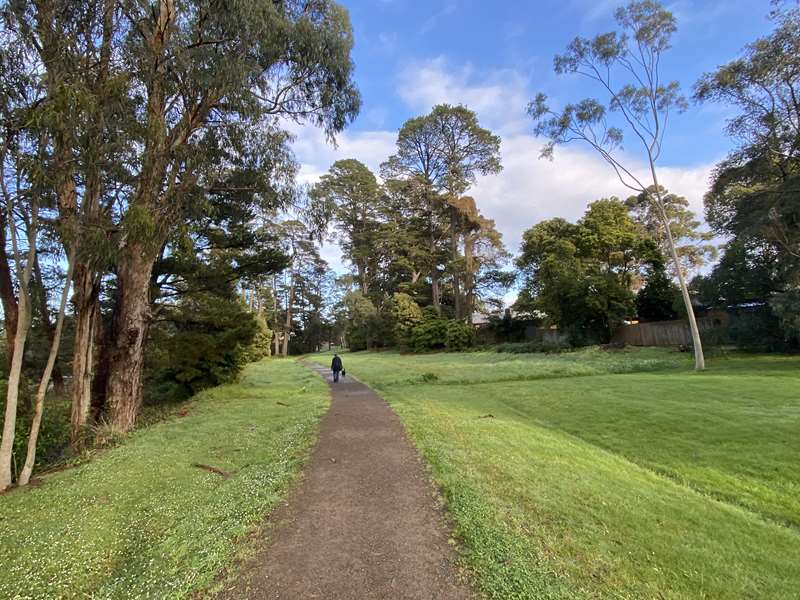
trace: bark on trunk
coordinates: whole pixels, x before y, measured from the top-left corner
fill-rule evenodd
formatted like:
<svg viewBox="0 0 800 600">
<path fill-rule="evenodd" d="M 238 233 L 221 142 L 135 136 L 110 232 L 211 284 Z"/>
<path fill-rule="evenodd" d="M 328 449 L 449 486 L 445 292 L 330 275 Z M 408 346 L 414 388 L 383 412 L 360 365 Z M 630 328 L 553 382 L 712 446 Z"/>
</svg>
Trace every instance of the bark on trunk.
<svg viewBox="0 0 800 600">
<path fill-rule="evenodd" d="M 432 198 L 429 194 L 428 200 L 429 220 L 429 243 L 431 266 L 431 283 L 432 303 L 438 315 L 441 314 L 441 296 L 439 286 L 439 282 L 438 269 L 436 257 L 436 242 L 434 230 L 434 207 Z"/>
<path fill-rule="evenodd" d="M 71 442 L 72 446 L 76 451 L 80 449 L 83 439 L 83 433 L 87 424 L 92 396 L 92 381 L 94 366 L 94 350 L 95 330 L 99 316 L 99 286 L 94 275 L 85 264 L 76 265 L 73 279 L 75 288 L 73 297 L 75 329 L 72 368 Z"/>
<path fill-rule="evenodd" d="M 26 459 L 18 480 L 18 486 L 26 486 L 30 479 L 35 462 L 38 437 L 43 412 L 45 395 L 55 366 L 62 333 L 65 311 L 71 282 L 74 259 L 73 255 L 69 259 L 69 266 L 65 284 L 61 296 L 60 305 L 56 323 L 54 328 L 48 360 L 37 389 L 35 400 L 35 407 L 27 449 Z"/>
<path fill-rule="evenodd" d="M 461 283 L 460 276 L 458 272 L 458 262 L 460 258 L 459 247 L 459 220 L 458 209 L 453 206 L 450 207 L 451 215 L 450 248 L 451 255 L 450 257 L 453 273 L 452 272 L 455 319 L 460 320 L 463 316 L 463 311 L 461 291 Z"/>
<path fill-rule="evenodd" d="M 41 317 L 42 325 L 46 332 L 48 341 L 52 345 L 55 339 L 56 327 L 52 322 L 50 318 L 50 311 L 47 302 L 47 291 L 45 287 L 39 261 L 37 256 L 34 262 L 34 281 L 36 285 L 38 309 Z M 52 379 L 55 393 L 60 396 L 65 395 L 65 386 L 63 376 L 57 356 L 55 362 L 52 368 Z M 72 261 L 69 267 L 71 274 L 72 266 Z"/>
<path fill-rule="evenodd" d="M 11 462 L 15 432 L 18 400 L 21 377 L 23 355 L 30 324 L 30 304 L 24 293 L 20 292 L 18 320 L 15 338 L 15 345 L 13 349 L 13 357 L 8 379 L 4 423 L 2 437 L 0 444 L 0 493 L 12 484 L 12 475 Z"/>
<path fill-rule="evenodd" d="M 106 395 L 109 423 L 114 430 L 125 434 L 133 428 L 142 402 L 142 388 L 145 339 L 150 319 L 149 289 L 154 259 L 149 257 L 144 247 L 137 244 L 128 246 L 119 262 L 117 275 L 118 289 L 117 309 L 112 326 L 112 338 L 109 351 L 109 365 Z"/>
<path fill-rule="evenodd" d="M 282 353 L 284 357 L 288 357 L 288 351 L 289 341 L 292 323 L 292 306 L 294 301 L 295 287 L 295 281 L 294 272 L 291 276 L 286 312 L 286 317 L 284 333 Z"/>
<path fill-rule="evenodd" d="M 22 265 L 22 255 L 12 222 L 11 236 L 19 283 L 18 318 L 11 367 L 9 371 L 2 437 L 0 441 L 0 493 L 12 484 L 12 458 L 22 366 L 25 344 L 30 329 L 31 313 L 29 282 L 31 278 L 32 265 L 35 257 L 38 219 L 38 207 L 34 202 L 27 232 L 28 251 L 24 267 Z M 0 182 L 7 205 L 8 215 L 13 215 L 13 203 L 5 185 L 5 171 L 0 166 Z M 0 160 L 4 160 L 4 155 Z"/>
<path fill-rule="evenodd" d="M 464 247 L 465 269 L 465 313 L 468 324 L 472 324 L 475 300 L 475 285 L 473 252 L 474 238 L 474 234 L 467 234 L 465 237 Z"/>
<path fill-rule="evenodd" d="M 0 298 L 3 307 L 4 317 L 7 365 L 9 369 L 12 362 L 18 318 L 18 305 L 11 274 L 11 268 L 8 260 L 6 231 L 7 219 L 4 211 L 0 211 Z"/>
</svg>

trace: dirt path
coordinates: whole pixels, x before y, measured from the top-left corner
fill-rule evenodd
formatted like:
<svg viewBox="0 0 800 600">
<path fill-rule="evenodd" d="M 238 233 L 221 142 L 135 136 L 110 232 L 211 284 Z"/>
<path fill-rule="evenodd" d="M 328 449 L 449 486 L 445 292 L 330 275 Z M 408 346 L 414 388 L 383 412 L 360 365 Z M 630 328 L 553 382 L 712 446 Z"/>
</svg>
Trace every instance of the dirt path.
<svg viewBox="0 0 800 600">
<path fill-rule="evenodd" d="M 352 599 L 465 600 L 471 597 L 466 585 L 457 580 L 444 517 L 434 498 L 434 491 L 423 466 L 396 415 L 382 399 L 364 385 L 348 377 L 332 385 L 332 405 L 321 425 L 320 437 L 302 481 L 286 503 L 272 516 L 265 547 L 246 565 L 240 578 L 218 596 L 223 599 L 348 600 Z M 331 374 L 321 367 L 308 365 L 329 380 Z"/>
</svg>

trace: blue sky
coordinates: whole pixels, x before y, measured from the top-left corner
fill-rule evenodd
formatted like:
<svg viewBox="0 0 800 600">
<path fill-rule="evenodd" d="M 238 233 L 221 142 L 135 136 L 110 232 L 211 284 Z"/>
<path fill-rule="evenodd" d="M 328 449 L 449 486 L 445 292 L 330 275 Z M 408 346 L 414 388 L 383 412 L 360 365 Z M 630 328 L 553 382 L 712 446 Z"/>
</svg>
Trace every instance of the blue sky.
<svg viewBox="0 0 800 600">
<path fill-rule="evenodd" d="M 625 193 L 606 166 L 586 149 L 576 145 L 558 151 L 554 162 L 537 160 L 542 141 L 531 136 L 532 125 L 524 113 L 525 105 L 537 91 L 544 91 L 556 105 L 599 93 L 590 83 L 578 77 L 556 77 L 552 70 L 552 58 L 576 35 L 589 36 L 611 29 L 618 0 L 509 0 L 494 2 L 471 0 L 340 0 L 350 12 L 355 38 L 356 79 L 363 96 L 362 112 L 353 125 L 339 137 L 338 149 L 326 145 L 321 134 L 309 128 L 296 128 L 295 152 L 302 165 L 301 180 L 311 183 L 338 158 L 356 157 L 375 169 L 392 151 L 397 130 L 407 118 L 426 113 L 437 102 L 464 104 L 477 112 L 482 124 L 502 136 L 504 172 L 481 180 L 471 191 L 485 215 L 496 220 L 512 252 L 517 248 L 521 232 L 543 218 L 557 216 L 578 219 L 588 203 L 600 197 Z M 680 0 L 664 3 L 678 18 L 678 30 L 663 63 L 663 76 L 680 81 L 688 95 L 699 75 L 738 56 L 743 46 L 770 31 L 769 0 Z M 672 121 L 662 161 L 662 177 L 667 188 L 686 196 L 699 213 L 710 170 L 733 146 L 724 132 L 724 119 L 732 113 L 725 106 L 694 106 Z M 325 254 L 335 268 L 341 269 L 336 248 L 327 248 Z"/>
</svg>

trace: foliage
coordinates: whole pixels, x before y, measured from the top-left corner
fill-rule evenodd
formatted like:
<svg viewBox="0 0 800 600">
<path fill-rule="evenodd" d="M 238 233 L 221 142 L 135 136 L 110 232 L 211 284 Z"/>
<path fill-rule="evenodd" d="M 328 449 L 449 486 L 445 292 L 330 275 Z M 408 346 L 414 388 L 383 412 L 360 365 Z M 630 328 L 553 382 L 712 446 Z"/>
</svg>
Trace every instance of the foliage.
<svg viewBox="0 0 800 600">
<path fill-rule="evenodd" d="M 382 177 L 393 184 L 386 185 L 392 195 L 402 192 L 413 194 L 413 206 L 420 210 L 419 223 L 422 235 L 416 240 L 421 247 L 414 252 L 414 263 L 419 269 L 414 273 L 416 280 L 425 273 L 430 279 L 430 303 L 440 310 L 446 295 L 455 319 L 469 320 L 481 296 L 491 296 L 507 282 L 496 274 L 506 257 L 506 251 L 492 221 L 482 216 L 473 198 L 464 195 L 480 176 L 500 172 L 500 138 L 480 126 L 474 112 L 465 106 L 436 105 L 428 115 L 410 119 L 399 129 L 396 152 L 381 165 Z M 408 264 L 408 254 L 404 252 L 403 263 Z M 443 291 L 443 281 L 447 281 L 448 289 Z"/>
<path fill-rule="evenodd" d="M 744 351 L 753 352 L 784 352 L 798 349 L 796 344 L 793 349 L 787 342 L 787 338 L 782 329 L 780 321 L 767 305 L 758 305 L 736 309 L 733 313 L 735 317 L 727 329 L 731 342 Z"/>
<path fill-rule="evenodd" d="M 631 288 L 632 281 L 644 262 L 651 260 L 655 251 L 652 241 L 631 219 L 624 204 L 615 198 L 593 202 L 577 225 L 558 218 L 543 221 L 523 233 L 522 254 L 516 259 L 523 276 L 522 287 L 517 305 L 517 309 L 534 316 L 540 314 L 570 334 L 574 345 L 607 341 L 620 323 L 634 312 L 634 298 Z"/>
<path fill-rule="evenodd" d="M 410 346 L 413 328 L 423 321 L 423 311 L 415 301 L 407 294 L 396 292 L 393 296 L 389 306 L 389 310 L 393 325 L 394 340 L 401 346 Z"/>
<path fill-rule="evenodd" d="M 266 325 L 240 303 L 206 293 L 199 293 L 184 299 L 169 316 L 170 321 L 154 331 L 150 357 L 152 399 L 156 401 L 183 399 L 207 388 L 234 381 L 249 360 L 264 356 L 265 348 Z"/>
<path fill-rule="evenodd" d="M 387 327 L 384 319 L 372 302 L 359 291 L 347 293 L 343 300 L 347 314 L 347 322 L 346 337 L 350 350 L 357 351 L 376 348 L 382 346 L 386 343 Z"/>
<path fill-rule="evenodd" d="M 0 504 L 0 560 L 7 570 L 0 583 L 0 597 L 17 597 L 22 589 L 29 597 L 168 598 L 195 598 L 236 562 L 243 540 L 283 498 L 301 468 L 329 398 L 324 383 L 306 369 L 289 361 L 261 362 L 248 367 L 241 382 L 201 392 L 184 416 L 174 416 L 134 435 L 85 464 L 44 477 L 41 487 L 7 493 Z M 229 480 L 192 466 L 196 463 L 213 465 L 232 474 Z"/>
<path fill-rule="evenodd" d="M 447 324 L 445 345 L 447 350 L 456 352 L 465 350 L 474 346 L 475 340 L 475 333 L 474 329 L 470 324 L 455 320 L 451 320 Z"/>
<path fill-rule="evenodd" d="M 354 159 L 336 161 L 329 170 L 311 190 L 311 195 L 324 203 L 322 209 L 328 219 L 334 222 L 339 243 L 346 259 L 354 266 L 358 284 L 362 293 L 368 296 L 372 282 L 378 275 L 380 256 L 377 251 L 379 226 L 378 211 L 379 186 L 374 174 L 362 163 Z"/>
<path fill-rule="evenodd" d="M 433 307 L 427 307 L 423 312 L 423 319 L 421 323 L 412 328 L 411 347 L 416 352 L 426 352 L 436 350 L 440 350 L 446 348 L 448 339 L 448 320 L 439 316 Z"/>
<path fill-rule="evenodd" d="M 680 291 L 667 275 L 663 264 L 659 261 L 653 261 L 650 266 L 646 277 L 644 286 L 640 289 L 636 297 L 636 309 L 638 318 L 643 321 L 664 321 L 678 318 L 678 312 L 674 309 L 680 298 Z"/>
<path fill-rule="evenodd" d="M 695 271 L 716 258 L 717 254 L 716 248 L 711 242 L 714 236 L 712 232 L 700 230 L 700 222 L 689 208 L 689 201 L 684 197 L 671 193 L 662 187 L 661 192 L 661 200 L 675 244 L 675 249 L 679 259 L 681 268 L 685 274 Z M 642 225 L 650 236 L 654 239 L 663 257 L 670 257 L 670 249 L 660 212 L 652 199 L 655 194 L 651 187 L 648 192 L 629 197 L 625 202 L 634 221 Z M 672 269 L 674 276 L 674 265 Z"/>
<path fill-rule="evenodd" d="M 800 288 L 794 288 L 774 295 L 770 301 L 770 305 L 774 313 L 780 321 L 781 328 L 784 333 L 787 343 L 792 343 L 796 347 L 800 347 Z"/>
<path fill-rule="evenodd" d="M 800 522 L 796 444 L 798 367 L 797 358 L 738 356 L 711 359 L 708 374 L 689 373 L 687 356 L 664 349 L 604 351 L 594 349 L 559 355 L 449 354 L 406 356 L 389 353 L 353 356 L 350 360 L 364 380 L 381 389 L 434 471 L 464 549 L 461 560 L 484 596 L 497 599 L 626 597 L 740 598 L 745 595 L 792 599 L 800 582 L 795 563 L 800 551 L 795 525 Z M 420 373 L 435 373 L 439 379 L 423 385 Z"/>
</svg>

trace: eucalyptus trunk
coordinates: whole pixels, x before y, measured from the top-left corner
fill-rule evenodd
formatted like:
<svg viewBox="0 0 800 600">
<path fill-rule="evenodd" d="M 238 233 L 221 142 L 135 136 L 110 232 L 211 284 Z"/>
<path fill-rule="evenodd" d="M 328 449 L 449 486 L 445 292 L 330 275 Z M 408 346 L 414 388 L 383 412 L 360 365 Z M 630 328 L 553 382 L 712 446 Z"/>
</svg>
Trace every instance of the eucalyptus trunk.
<svg viewBox="0 0 800 600">
<path fill-rule="evenodd" d="M 39 313 L 43 327 L 46 333 L 48 340 L 52 346 L 56 333 L 56 327 L 52 322 L 50 316 L 50 311 L 47 300 L 47 291 L 44 285 L 40 264 L 37 253 L 33 267 L 33 274 L 36 287 L 36 298 L 38 305 L 37 309 Z M 63 375 L 57 357 L 52 369 L 52 378 L 55 394 L 63 396 L 65 393 L 65 387 Z M 72 261 L 69 265 L 70 272 L 72 268 Z"/>
<path fill-rule="evenodd" d="M 36 392 L 34 412 L 28 442 L 26 459 L 18 480 L 18 486 L 26 486 L 30 479 L 35 462 L 39 431 L 44 408 L 44 401 L 48 386 L 55 367 L 62 334 L 64 318 L 71 280 L 74 261 L 73 255 L 69 259 L 69 265 L 65 283 L 62 291 L 59 309 L 47 362 Z"/>
<path fill-rule="evenodd" d="M 12 362 L 8 377 L 5 413 L 2 437 L 0 444 L 0 493 L 12 484 L 12 456 L 15 433 L 18 402 L 24 351 L 31 320 L 29 300 L 24 292 L 20 292 L 18 318 Z"/>
<path fill-rule="evenodd" d="M 36 230 L 38 222 L 37 208 L 34 203 L 32 217 L 29 223 L 27 235 L 28 249 L 24 268 L 22 264 L 22 256 L 12 221 L 11 228 L 12 241 L 19 283 L 18 318 L 12 359 L 8 376 L 6 401 L 2 437 L 0 441 L 0 493 L 12 484 L 12 457 L 20 387 L 25 345 L 30 330 L 31 316 L 31 302 L 29 285 L 36 248 Z M 3 191 L 8 203 L 8 214 L 13 215 L 13 205 L 3 180 Z M 5 174 L 0 168 L 0 179 L 5 179 Z"/>
<path fill-rule="evenodd" d="M 118 293 L 117 304 L 112 326 L 108 360 L 108 377 L 106 387 L 106 400 L 109 423 L 114 430 L 123 433 L 130 431 L 134 426 L 143 399 L 142 392 L 144 364 L 144 348 L 151 314 L 149 291 L 154 260 L 141 244 L 132 244 L 127 246 L 118 264 L 117 275 Z"/>
<path fill-rule="evenodd" d="M 7 245 L 6 233 L 7 219 L 4 211 L 0 211 L 0 299 L 3 309 L 5 334 L 7 366 L 10 368 L 13 356 L 18 318 L 18 304 L 12 278 L 12 272 L 6 249 Z"/>
<path fill-rule="evenodd" d="M 96 330 L 99 319 L 99 285 L 93 272 L 85 264 L 77 264 L 73 275 L 74 287 L 73 301 L 74 307 L 74 345 L 72 361 L 71 444 L 74 449 L 79 450 L 83 441 L 83 433 L 87 425 L 92 401 L 92 385 L 95 363 L 94 365 Z"/>
<path fill-rule="evenodd" d="M 671 256 L 675 265 L 683 300 L 687 314 L 693 346 L 695 362 L 695 370 L 701 371 L 705 369 L 704 352 L 697 322 L 686 282 L 677 252 L 668 217 L 665 210 L 662 196 L 652 157 L 650 161 L 651 173 L 653 178 L 657 207 L 665 232 Z"/>
<path fill-rule="evenodd" d="M 292 326 L 292 306 L 294 301 L 295 289 L 295 276 L 293 272 L 291 275 L 289 291 L 286 310 L 286 316 L 283 343 L 282 354 L 284 357 L 288 357 L 288 351 L 290 334 Z"/>
</svg>

